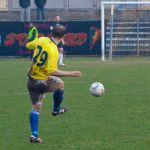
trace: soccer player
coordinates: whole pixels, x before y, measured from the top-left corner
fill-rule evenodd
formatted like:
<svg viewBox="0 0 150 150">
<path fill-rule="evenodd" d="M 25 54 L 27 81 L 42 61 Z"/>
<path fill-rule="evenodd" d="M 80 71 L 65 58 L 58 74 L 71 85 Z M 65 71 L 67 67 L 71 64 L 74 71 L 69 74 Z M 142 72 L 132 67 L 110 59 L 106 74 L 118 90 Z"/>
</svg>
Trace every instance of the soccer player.
<svg viewBox="0 0 150 150">
<path fill-rule="evenodd" d="M 64 94 L 64 82 L 59 77 L 71 76 L 72 77 L 78 77 L 82 75 L 83 74 L 79 71 L 62 71 L 57 68 L 57 63 L 59 55 L 58 51 L 57 46 L 62 40 L 66 31 L 65 27 L 61 25 L 56 25 L 58 26 L 55 26 L 52 33 L 52 37 L 50 39 L 46 37 L 42 37 L 35 40 L 26 44 L 26 47 L 29 49 L 34 50 L 34 54 L 32 59 L 32 63 L 28 72 L 28 84 L 27 82 L 28 89 L 32 104 L 32 109 L 29 116 L 30 120 L 31 131 L 30 142 L 33 143 L 40 143 L 43 141 L 39 138 L 38 127 L 39 121 L 40 111 L 45 94 L 45 93 L 49 92 L 53 92 L 53 106 L 52 115 L 55 116 L 62 114 L 68 111 L 68 107 L 61 107 L 61 104 L 63 100 Z"/>
</svg>

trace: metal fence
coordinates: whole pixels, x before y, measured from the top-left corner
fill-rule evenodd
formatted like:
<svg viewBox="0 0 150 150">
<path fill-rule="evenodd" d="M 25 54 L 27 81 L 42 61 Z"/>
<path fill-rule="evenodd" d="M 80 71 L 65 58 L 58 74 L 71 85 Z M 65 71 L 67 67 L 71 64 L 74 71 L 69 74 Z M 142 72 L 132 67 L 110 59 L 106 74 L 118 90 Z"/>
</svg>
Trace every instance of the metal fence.
<svg viewBox="0 0 150 150">
<path fill-rule="evenodd" d="M 136 22 L 116 22 L 115 21 L 113 30 L 112 47 L 112 55 L 150 55 L 150 22 L 139 22 L 139 24 Z M 109 54 L 110 48 L 110 28 L 109 24 L 108 24 L 106 32 L 106 53 Z"/>
<path fill-rule="evenodd" d="M 79 0 L 81 1 L 77 0 L 78 1 L 72 0 L 47 0 L 45 8 L 48 9 L 53 9 L 51 10 L 60 9 L 69 9 L 73 10 L 77 9 L 81 10 L 79 9 L 99 9 L 100 7 L 101 0 Z M 20 9 L 18 0 L 9 0 L 9 9 L 12 10 L 18 10 Z M 37 8 L 36 7 L 34 3 L 34 0 L 31 0 L 31 7 L 29 8 L 33 9 Z M 7 0 L 3 0 L 5 1 Z"/>
<path fill-rule="evenodd" d="M 125 55 L 148 56 L 150 55 L 150 1 L 147 2 L 143 1 L 134 2 L 132 1 L 127 2 L 123 2 L 109 1 L 111 2 L 106 2 L 102 3 L 102 33 L 102 51 L 104 55 L 102 55 L 102 59 L 105 59 L 105 54 L 109 56 L 111 60 L 113 55 L 114 56 L 118 55 L 125 56 Z M 105 31 L 104 24 L 104 19 L 107 19 L 107 24 L 105 24 L 106 29 Z"/>
</svg>

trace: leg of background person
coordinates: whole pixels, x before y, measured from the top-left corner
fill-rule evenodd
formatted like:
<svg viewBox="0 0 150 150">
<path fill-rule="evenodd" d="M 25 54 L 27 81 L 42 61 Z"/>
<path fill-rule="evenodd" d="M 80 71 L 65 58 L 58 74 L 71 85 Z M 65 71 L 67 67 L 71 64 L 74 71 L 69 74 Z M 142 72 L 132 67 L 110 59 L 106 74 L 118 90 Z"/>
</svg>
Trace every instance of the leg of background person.
<svg viewBox="0 0 150 150">
<path fill-rule="evenodd" d="M 45 7 L 41 8 L 42 18 L 42 20 L 45 20 L 44 8 Z"/>
<path fill-rule="evenodd" d="M 42 20 L 41 8 L 39 8 L 39 20 Z"/>
<path fill-rule="evenodd" d="M 27 20 L 29 23 L 30 19 L 30 7 L 28 7 L 27 10 Z"/>
<path fill-rule="evenodd" d="M 25 8 L 24 11 L 24 21 L 27 21 L 27 17 L 28 13 L 27 15 L 28 11 L 27 13 L 27 8 Z"/>
<path fill-rule="evenodd" d="M 62 65 L 63 63 L 63 53 L 59 53 L 59 64 Z"/>
<path fill-rule="evenodd" d="M 42 8 L 39 9 L 40 15 L 40 20 L 43 20 L 42 15 Z"/>
<path fill-rule="evenodd" d="M 37 7 L 37 20 L 40 20 L 40 9 L 41 8 Z"/>
<path fill-rule="evenodd" d="M 63 51 L 64 51 L 63 47 L 60 47 L 59 50 L 59 65 L 64 66 L 63 59 Z"/>
<path fill-rule="evenodd" d="M 21 15 L 20 13 L 21 17 L 21 22 L 25 21 L 24 20 L 25 10 L 24 8 L 21 8 Z"/>
</svg>

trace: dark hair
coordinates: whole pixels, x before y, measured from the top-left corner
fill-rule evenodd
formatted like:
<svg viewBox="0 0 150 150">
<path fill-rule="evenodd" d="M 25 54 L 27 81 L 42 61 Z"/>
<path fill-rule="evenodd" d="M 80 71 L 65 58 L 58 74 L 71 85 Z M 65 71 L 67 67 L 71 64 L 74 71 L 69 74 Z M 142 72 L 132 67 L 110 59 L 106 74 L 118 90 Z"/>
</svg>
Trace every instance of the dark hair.
<svg viewBox="0 0 150 150">
<path fill-rule="evenodd" d="M 60 24 L 56 25 L 53 27 L 52 36 L 57 38 L 61 38 L 65 35 L 66 31 L 66 27 L 62 25 L 58 25 Z"/>
<path fill-rule="evenodd" d="M 29 23 L 30 28 L 31 27 L 34 27 L 35 26 L 34 23 Z"/>
<path fill-rule="evenodd" d="M 54 21 L 58 22 L 63 21 L 63 18 L 59 15 L 55 15 L 52 19 L 52 21 Z M 57 21 L 57 19 L 58 19 L 58 20 Z"/>
</svg>

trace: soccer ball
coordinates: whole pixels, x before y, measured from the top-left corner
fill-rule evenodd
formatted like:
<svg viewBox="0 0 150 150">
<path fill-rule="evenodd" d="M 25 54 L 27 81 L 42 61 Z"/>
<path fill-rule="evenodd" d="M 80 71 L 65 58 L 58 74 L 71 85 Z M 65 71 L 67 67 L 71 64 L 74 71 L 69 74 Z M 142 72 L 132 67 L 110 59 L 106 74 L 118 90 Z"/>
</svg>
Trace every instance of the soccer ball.
<svg viewBox="0 0 150 150">
<path fill-rule="evenodd" d="M 91 84 L 90 89 L 90 93 L 95 96 L 98 97 L 103 95 L 105 90 L 104 87 L 104 85 L 103 84 L 98 82 L 95 82 Z"/>
</svg>

